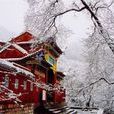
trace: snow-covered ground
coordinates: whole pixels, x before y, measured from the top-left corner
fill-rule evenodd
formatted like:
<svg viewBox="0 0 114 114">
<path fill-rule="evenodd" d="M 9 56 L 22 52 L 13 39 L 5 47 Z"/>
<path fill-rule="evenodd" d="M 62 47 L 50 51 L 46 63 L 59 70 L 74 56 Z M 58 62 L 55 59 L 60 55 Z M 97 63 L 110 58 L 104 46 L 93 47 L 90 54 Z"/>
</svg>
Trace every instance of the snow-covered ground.
<svg viewBox="0 0 114 114">
<path fill-rule="evenodd" d="M 77 110 L 77 114 L 103 114 L 103 109 L 95 110 L 91 110 L 85 111 L 84 109 L 84 111 L 79 109 L 75 109 Z"/>
</svg>

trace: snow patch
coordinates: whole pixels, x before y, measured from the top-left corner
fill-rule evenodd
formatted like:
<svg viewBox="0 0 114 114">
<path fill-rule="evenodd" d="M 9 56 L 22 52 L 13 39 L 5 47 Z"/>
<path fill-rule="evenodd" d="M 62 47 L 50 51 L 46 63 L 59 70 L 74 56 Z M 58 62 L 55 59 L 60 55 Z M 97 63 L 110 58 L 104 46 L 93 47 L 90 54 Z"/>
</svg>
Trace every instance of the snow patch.
<svg viewBox="0 0 114 114">
<path fill-rule="evenodd" d="M 0 64 L 5 65 L 8 67 L 15 69 L 17 73 L 21 73 L 26 75 L 27 76 L 31 76 L 29 77 L 33 79 L 35 76 L 30 72 L 24 69 L 20 68 L 14 65 L 16 65 L 16 64 L 12 62 L 7 61 L 2 59 L 0 59 Z"/>
<path fill-rule="evenodd" d="M 24 54 L 28 54 L 28 52 L 24 49 L 18 45 L 16 44 L 12 44 L 12 46 L 13 46 L 17 49 Z"/>
<path fill-rule="evenodd" d="M 103 114 L 103 109 L 99 109 L 97 113 L 98 114 Z"/>
</svg>

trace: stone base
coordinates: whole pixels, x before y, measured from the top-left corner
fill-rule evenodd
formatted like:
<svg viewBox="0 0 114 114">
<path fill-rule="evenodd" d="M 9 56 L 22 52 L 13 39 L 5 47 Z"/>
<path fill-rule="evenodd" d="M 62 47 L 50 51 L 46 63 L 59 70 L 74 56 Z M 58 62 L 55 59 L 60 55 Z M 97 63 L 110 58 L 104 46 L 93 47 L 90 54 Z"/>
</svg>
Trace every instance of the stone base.
<svg viewBox="0 0 114 114">
<path fill-rule="evenodd" d="M 33 104 L 20 105 L 19 107 L 19 105 L 9 104 L 7 105 L 0 105 L 0 114 L 33 114 L 33 108 L 34 110 L 33 105 Z"/>
</svg>

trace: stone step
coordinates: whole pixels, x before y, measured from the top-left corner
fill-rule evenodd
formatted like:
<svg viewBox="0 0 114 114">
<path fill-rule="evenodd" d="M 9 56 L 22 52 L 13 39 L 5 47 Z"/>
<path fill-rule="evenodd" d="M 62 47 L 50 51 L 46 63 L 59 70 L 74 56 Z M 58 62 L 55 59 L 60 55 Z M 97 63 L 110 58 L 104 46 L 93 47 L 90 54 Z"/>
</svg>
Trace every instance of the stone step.
<svg viewBox="0 0 114 114">
<path fill-rule="evenodd" d="M 66 111 L 65 114 L 73 114 L 71 113 L 75 110 L 72 109 L 70 109 Z"/>
<path fill-rule="evenodd" d="M 62 110 L 68 108 L 67 106 L 63 106 L 65 107 L 57 108 L 49 108 L 49 111 L 53 111 Z"/>
<path fill-rule="evenodd" d="M 62 109 L 58 110 L 53 110 L 52 113 L 55 114 L 71 114 L 72 111 L 73 113 L 74 114 L 75 114 L 75 111 L 74 110 L 67 107 L 67 108 Z"/>
<path fill-rule="evenodd" d="M 53 111 L 54 114 L 60 114 L 65 112 L 70 109 L 68 108 L 68 106 L 67 108 L 61 110 Z"/>
<path fill-rule="evenodd" d="M 72 109 L 66 105 L 59 106 L 57 105 L 46 105 L 46 107 L 45 107 L 48 112 L 50 112 L 50 114 L 77 114 L 77 111 L 74 109 Z"/>
<path fill-rule="evenodd" d="M 77 111 L 75 109 L 74 111 L 69 114 L 77 114 Z"/>
</svg>

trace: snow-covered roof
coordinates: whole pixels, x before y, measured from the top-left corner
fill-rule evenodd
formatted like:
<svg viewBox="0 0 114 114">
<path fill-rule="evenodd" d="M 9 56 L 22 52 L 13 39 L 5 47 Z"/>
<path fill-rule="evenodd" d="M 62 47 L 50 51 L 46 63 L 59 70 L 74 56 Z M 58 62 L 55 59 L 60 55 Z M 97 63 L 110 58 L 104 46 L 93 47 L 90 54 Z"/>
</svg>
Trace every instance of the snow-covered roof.
<svg viewBox="0 0 114 114">
<path fill-rule="evenodd" d="M 5 58 L 1 60 L 14 61 L 22 60 L 33 55 L 42 50 L 44 49 L 40 49 L 34 52 L 24 56 L 25 57 L 15 58 Z"/>
<path fill-rule="evenodd" d="M 6 45 L 1 48 L 0 53 L 2 52 L 11 46 L 15 47 L 15 48 L 24 54 L 28 54 L 28 52 L 20 46 L 18 44 L 14 43 L 12 43 L 8 42 Z"/>
<path fill-rule="evenodd" d="M 16 73 L 20 73 L 25 74 L 25 75 L 30 77 L 30 78 L 34 79 L 35 75 L 34 77 L 34 73 L 33 75 L 30 71 L 26 70 L 27 69 L 22 66 L 15 63 L 11 62 L 1 59 L 0 60 L 0 65 L 2 65 L 3 67 L 3 65 L 8 67 L 11 68 L 15 69 Z M 21 66 L 21 68 L 19 67 L 17 66 Z"/>
<path fill-rule="evenodd" d="M 10 42 L 15 43 L 13 42 L 17 43 L 18 42 L 29 41 L 35 37 L 29 32 L 26 31 L 19 34 L 19 35 L 11 39 Z"/>
<path fill-rule="evenodd" d="M 14 44 L 10 44 L 13 46 L 17 49 L 24 54 L 28 54 L 28 52 L 24 49 L 18 45 L 13 43 Z"/>
<path fill-rule="evenodd" d="M 5 44 L 0 50 L 0 53 L 6 49 L 10 46 L 10 43 Z"/>
<path fill-rule="evenodd" d="M 0 47 L 6 44 L 4 43 L 6 42 L 1 42 L 0 40 Z"/>
<path fill-rule="evenodd" d="M 36 37 L 31 35 L 33 34 L 29 34 L 28 32 L 25 32 L 22 34 L 18 37 L 17 37 L 6 43 L 6 45 L 5 45 L 0 49 L 0 53 L 1 53 L 5 50 L 9 51 L 9 52 L 11 51 L 7 49 L 10 49 L 10 46 L 13 46 L 14 48 L 22 53 L 21 57 L 17 55 L 18 56 L 14 56 L 14 54 L 10 55 L 10 57 L 5 56 L 7 57 L 3 59 L 5 60 L 14 61 L 16 61 L 21 60 L 31 56 L 35 54 L 39 51 L 40 51 L 40 48 L 38 51 L 38 47 L 37 46 L 33 48 L 32 47 L 31 45 L 31 49 L 27 49 L 29 50 L 22 48 L 24 47 L 19 44 L 26 44 L 24 45 L 29 44 L 37 44 L 35 43 L 39 44 L 39 48 L 42 43 L 43 44 L 40 40 L 38 41 L 39 40 L 35 40 L 37 39 L 33 37 Z M 25 34 L 26 36 L 26 34 L 31 36 L 32 38 L 31 38 L 27 40 L 22 40 L 20 39 L 19 41 L 19 37 L 20 37 Z M 57 45 L 56 47 L 58 51 L 59 49 L 59 53 L 60 51 L 60 50 Z M 48 43 L 48 41 L 44 42 L 47 43 Z"/>
<path fill-rule="evenodd" d="M 32 44 L 37 43 L 38 44 L 42 43 L 40 40 L 32 39 L 28 41 L 24 41 L 16 42 L 16 44 Z"/>
</svg>

